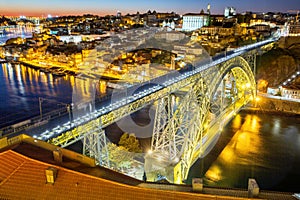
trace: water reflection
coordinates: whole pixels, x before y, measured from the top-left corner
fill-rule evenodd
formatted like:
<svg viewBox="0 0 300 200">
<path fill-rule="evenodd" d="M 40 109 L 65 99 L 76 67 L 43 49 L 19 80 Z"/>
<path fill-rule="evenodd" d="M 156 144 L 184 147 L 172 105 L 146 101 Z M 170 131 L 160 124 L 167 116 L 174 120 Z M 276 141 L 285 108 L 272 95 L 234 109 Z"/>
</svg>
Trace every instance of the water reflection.
<svg viewBox="0 0 300 200">
<path fill-rule="evenodd" d="M 300 166 L 300 119 L 292 117 L 276 116 L 261 114 L 253 114 L 239 113 L 224 130 L 221 137 L 228 138 L 232 135 L 226 147 L 214 158 L 215 154 L 217 150 L 215 150 L 202 161 L 201 166 L 193 166 L 190 173 L 195 177 L 200 173 L 201 169 L 206 169 L 202 165 L 209 165 L 204 175 L 204 184 L 212 186 L 247 188 L 248 178 L 255 178 L 262 189 L 285 191 L 300 192 L 300 188 L 292 180 L 300 180 L 300 173 L 298 169 Z M 224 144 L 224 139 L 220 138 L 221 142 L 216 145 L 220 145 Z M 214 148 L 218 150 L 218 146 Z"/>
<path fill-rule="evenodd" d="M 55 76 L 50 73 L 45 73 L 41 71 L 21 65 L 4 64 L 0 64 L 0 93 L 1 97 L 0 108 L 1 113 L 0 122 L 0 128 L 16 122 L 28 119 L 28 118 L 39 115 L 39 97 L 43 97 L 42 107 L 43 112 L 48 112 L 71 103 L 94 100 L 95 98 L 97 81 L 88 79 L 80 79 L 73 76 L 68 76 L 59 77 Z"/>
<path fill-rule="evenodd" d="M 5 43 L 8 40 L 12 38 L 18 38 L 16 37 L 27 38 L 32 37 L 32 32 L 34 32 L 38 27 L 28 25 L 24 26 L 20 26 L 18 25 L 16 26 L 0 27 L 0 29 L 5 30 L 0 33 L 0 45 Z"/>
</svg>

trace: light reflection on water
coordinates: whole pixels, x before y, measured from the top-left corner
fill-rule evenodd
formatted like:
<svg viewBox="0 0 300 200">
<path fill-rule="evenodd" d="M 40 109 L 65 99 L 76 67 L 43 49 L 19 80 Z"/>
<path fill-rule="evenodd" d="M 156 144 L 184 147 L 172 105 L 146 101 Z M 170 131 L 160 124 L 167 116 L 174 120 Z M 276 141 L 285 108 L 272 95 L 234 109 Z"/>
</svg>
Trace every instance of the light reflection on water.
<svg viewBox="0 0 300 200">
<path fill-rule="evenodd" d="M 227 126 L 224 130 L 220 139 L 217 145 L 221 146 L 227 142 L 227 146 L 218 152 L 215 150 L 202 160 L 196 163 L 191 169 L 190 176 L 197 177 L 204 177 L 204 184 L 212 186 L 230 187 L 243 188 L 247 188 L 248 178 L 255 178 L 261 189 L 265 189 L 283 191 L 300 192 L 300 188 L 295 180 L 300 180 L 300 174 L 299 170 L 300 164 L 300 118 L 268 115 L 264 114 L 253 114 L 239 113 Z"/>
<path fill-rule="evenodd" d="M 95 85 L 97 85 L 97 80 L 81 79 L 68 75 L 61 77 L 54 76 L 50 73 L 45 73 L 39 70 L 20 65 L 14 65 L 3 63 L 5 64 L 0 64 L 0 106 L 0 127 L 2 127 L 25 120 L 32 117 L 39 115 L 39 97 L 43 97 L 42 108 L 44 113 L 61 108 L 67 104 L 74 103 L 80 101 L 87 101 L 95 98 L 96 92 Z"/>
<path fill-rule="evenodd" d="M 8 40 L 12 38 L 19 38 L 17 37 L 24 38 L 28 38 L 32 37 L 32 31 L 33 33 L 36 29 L 35 27 L 27 26 L 29 27 L 21 26 L 16 26 L 18 27 L 10 28 L 5 28 L 6 33 L 4 33 L 0 32 L 0 45 L 5 44 L 7 41 Z"/>
</svg>

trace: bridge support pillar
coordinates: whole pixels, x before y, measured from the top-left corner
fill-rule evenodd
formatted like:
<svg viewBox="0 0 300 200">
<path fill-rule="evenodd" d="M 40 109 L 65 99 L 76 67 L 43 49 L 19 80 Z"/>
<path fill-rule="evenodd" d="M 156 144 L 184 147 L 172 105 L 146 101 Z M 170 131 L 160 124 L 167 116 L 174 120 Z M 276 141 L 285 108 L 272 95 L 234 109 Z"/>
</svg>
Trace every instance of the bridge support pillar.
<svg viewBox="0 0 300 200">
<path fill-rule="evenodd" d="M 202 192 L 203 190 L 203 179 L 201 178 L 193 178 L 192 181 L 192 185 L 193 191 L 198 192 Z"/>
<path fill-rule="evenodd" d="M 96 163 L 102 166 L 110 167 L 109 157 L 109 153 L 107 147 L 107 140 L 105 135 L 105 131 L 100 128 L 94 128 L 96 129 L 91 129 L 91 131 L 85 134 L 83 141 L 83 154 L 93 158 L 96 160 Z"/>
<path fill-rule="evenodd" d="M 253 197 L 257 197 L 259 194 L 259 187 L 255 179 L 251 178 L 249 178 L 248 181 L 248 197 L 252 198 Z"/>
<path fill-rule="evenodd" d="M 169 158 L 161 155 L 162 154 L 150 153 L 152 154 L 147 154 L 145 157 L 145 163 L 144 168 L 146 173 L 147 179 L 147 181 L 151 181 L 155 182 L 164 179 L 172 183 L 176 183 L 178 184 L 182 183 L 181 170 L 181 162 L 176 163 L 172 162 L 170 162 Z"/>
</svg>

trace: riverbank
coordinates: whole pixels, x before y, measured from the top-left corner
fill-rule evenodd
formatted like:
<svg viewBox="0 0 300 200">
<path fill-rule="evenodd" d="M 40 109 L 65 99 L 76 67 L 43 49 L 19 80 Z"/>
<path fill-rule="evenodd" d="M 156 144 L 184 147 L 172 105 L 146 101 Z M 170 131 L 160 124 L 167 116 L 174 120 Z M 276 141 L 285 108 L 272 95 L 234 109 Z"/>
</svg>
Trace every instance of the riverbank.
<svg viewBox="0 0 300 200">
<path fill-rule="evenodd" d="M 105 73 L 104 71 L 101 73 L 93 73 L 90 71 L 85 71 L 81 70 L 76 67 L 68 67 L 64 66 L 52 65 L 49 63 L 45 64 L 41 64 L 36 62 L 32 62 L 26 61 L 22 60 L 24 61 L 20 61 L 20 64 L 36 69 L 37 69 L 46 73 L 52 73 L 53 75 L 60 76 L 64 76 L 68 74 L 69 75 L 84 79 L 94 79 L 98 80 L 100 79 L 112 81 L 117 81 L 121 78 L 118 76 L 116 76 L 110 73 Z"/>
<path fill-rule="evenodd" d="M 255 102 L 249 104 L 243 109 L 245 112 L 254 113 L 266 113 L 279 115 L 288 116 L 300 116 L 300 109 L 299 102 L 295 101 L 291 101 L 286 99 L 268 97 L 266 96 L 259 95 L 259 100 Z"/>
<path fill-rule="evenodd" d="M 60 76 L 63 76 L 67 74 L 75 76 L 78 75 L 78 70 L 75 68 L 62 69 L 65 67 L 62 67 L 54 65 L 47 64 L 47 65 L 36 63 L 37 62 L 20 61 L 20 63 L 26 66 L 41 70 L 41 71 L 46 72 L 52 73 L 52 74 Z"/>
<path fill-rule="evenodd" d="M 244 113 L 254 114 L 259 113 L 265 113 L 271 115 L 276 115 L 290 117 L 300 117 L 300 114 L 298 114 L 291 112 L 274 111 L 268 110 L 263 110 L 259 108 L 249 107 L 248 106 L 243 109 L 242 109 Z"/>
</svg>

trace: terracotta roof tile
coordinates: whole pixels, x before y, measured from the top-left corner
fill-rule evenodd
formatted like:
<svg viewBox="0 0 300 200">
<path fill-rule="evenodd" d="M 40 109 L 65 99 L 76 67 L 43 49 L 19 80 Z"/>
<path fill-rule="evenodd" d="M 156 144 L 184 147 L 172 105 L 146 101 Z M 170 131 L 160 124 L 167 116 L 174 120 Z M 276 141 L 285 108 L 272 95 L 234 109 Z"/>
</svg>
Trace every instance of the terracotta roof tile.
<svg viewBox="0 0 300 200">
<path fill-rule="evenodd" d="M 1 158 L 0 161 L 0 183 L 6 179 L 11 173 L 19 167 L 19 165 L 23 163 L 25 161 L 21 159 L 19 159 L 18 155 L 12 154 L 0 153 Z"/>
<path fill-rule="evenodd" d="M 151 200 L 162 199 L 170 199 L 174 200 L 179 199 L 183 199 L 187 200 L 192 199 L 230 199 L 225 197 L 217 197 L 213 195 L 203 195 L 199 194 L 159 190 L 130 186 L 84 174 L 60 167 L 32 159 L 10 150 L 0 153 L 1 168 L 6 169 L 1 171 L 0 172 L 0 177 L 5 177 L 5 180 L 0 181 L 0 199 L 72 199 L 137 199 L 147 199 Z M 57 179 L 54 184 L 46 183 L 45 171 L 49 166 L 58 169 Z"/>
</svg>

